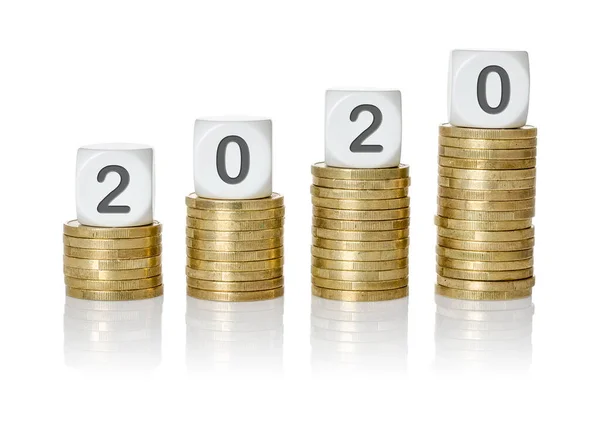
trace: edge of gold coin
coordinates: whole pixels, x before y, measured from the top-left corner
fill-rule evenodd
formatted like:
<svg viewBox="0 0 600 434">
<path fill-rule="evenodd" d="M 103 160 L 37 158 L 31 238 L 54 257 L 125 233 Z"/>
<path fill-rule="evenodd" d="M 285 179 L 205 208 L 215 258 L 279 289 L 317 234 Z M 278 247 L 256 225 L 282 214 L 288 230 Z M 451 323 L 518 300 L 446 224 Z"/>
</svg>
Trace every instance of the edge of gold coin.
<svg viewBox="0 0 600 434">
<path fill-rule="evenodd" d="M 500 181 L 521 180 L 536 178 L 536 168 L 524 169 L 501 170 L 464 169 L 443 167 L 444 166 L 438 166 L 438 175 L 445 177 L 469 180 Z"/>
<path fill-rule="evenodd" d="M 491 160 L 469 159 L 438 156 L 438 162 L 439 166 L 461 169 L 488 170 L 509 170 L 530 169 L 536 167 L 536 158 L 512 160 Z"/>
<path fill-rule="evenodd" d="M 137 249 L 153 247 L 161 244 L 161 236 L 146 237 L 140 238 L 103 239 L 80 238 L 63 235 L 63 241 L 65 246 L 87 249 L 113 250 L 124 249 Z"/>
<path fill-rule="evenodd" d="M 186 218 L 187 226 L 193 229 L 216 231 L 255 231 L 282 228 L 284 224 L 284 218 L 277 218 L 265 220 L 232 221 L 205 220 L 189 217 Z"/>
<path fill-rule="evenodd" d="M 319 268 L 312 265 L 311 270 L 312 276 L 332 280 L 355 281 L 365 282 L 400 279 L 408 277 L 408 267 L 390 270 L 372 271 L 356 271 L 334 270 Z"/>
<path fill-rule="evenodd" d="M 440 227 L 437 228 L 438 235 L 446 238 L 458 240 L 484 242 L 494 242 L 517 241 L 534 238 L 535 232 L 533 226 L 529 228 L 520 230 L 504 231 L 479 231 L 457 230 Z"/>
<path fill-rule="evenodd" d="M 439 216 L 451 219 L 474 221 L 507 221 L 531 219 L 535 216 L 535 208 L 524 209 L 513 211 L 476 211 L 447 208 L 438 205 L 437 211 Z"/>
<path fill-rule="evenodd" d="M 197 229 L 186 227 L 186 236 L 190 238 L 212 241 L 252 241 L 283 237 L 284 234 L 283 227 L 279 228 L 251 231 L 214 231 Z"/>
<path fill-rule="evenodd" d="M 283 196 L 277 193 L 272 193 L 271 197 L 256 199 L 230 199 L 232 200 L 204 198 L 200 197 L 195 193 L 191 193 L 185 198 L 186 205 L 191 208 L 209 210 L 236 211 L 254 211 L 265 210 L 283 207 Z"/>
<path fill-rule="evenodd" d="M 202 280 L 224 281 L 235 282 L 244 282 L 256 280 L 269 280 L 283 276 L 283 268 L 278 268 L 269 270 L 229 272 L 217 271 L 196 270 L 186 266 L 186 275 L 192 278 Z"/>
<path fill-rule="evenodd" d="M 132 280 L 119 280 L 115 281 L 105 280 L 80 279 L 67 276 L 64 277 L 65 284 L 69 287 L 79 289 L 103 291 L 112 291 L 131 290 L 146 289 L 162 285 L 162 275 L 157 275 L 157 276 Z"/>
<path fill-rule="evenodd" d="M 525 279 L 508 281 L 475 281 L 449 278 L 438 275 L 437 278 L 437 284 L 451 288 L 467 290 L 484 291 L 506 291 L 521 290 L 531 288 L 535 285 L 535 277 L 530 277 Z"/>
<path fill-rule="evenodd" d="M 383 168 L 344 168 L 328 166 L 323 162 L 318 162 L 311 166 L 311 174 L 317 177 L 335 179 L 358 180 L 383 180 L 403 178 L 407 178 L 409 175 L 409 165 L 401 165 L 397 167 Z"/>
<path fill-rule="evenodd" d="M 408 258 L 399 259 L 395 260 L 367 262 L 347 261 L 332 260 L 320 258 L 312 256 L 312 266 L 324 269 L 335 270 L 358 271 L 379 271 L 399 269 L 408 267 Z"/>
<path fill-rule="evenodd" d="M 283 287 L 284 283 L 284 276 L 267 280 L 256 281 L 240 282 L 210 281 L 187 277 L 187 283 L 188 287 L 192 287 L 197 289 L 218 292 L 244 292 L 253 291 L 270 290 Z"/>
<path fill-rule="evenodd" d="M 348 210 L 342 210 L 313 206 L 313 216 L 322 218 L 342 220 L 369 221 L 392 220 L 397 219 L 401 219 L 410 217 L 410 208 L 406 208 L 387 210 L 364 211 Z"/>
<path fill-rule="evenodd" d="M 140 300 L 158 297 L 163 295 L 164 288 L 162 284 L 155 287 L 137 290 L 123 290 L 119 291 L 97 290 L 87 290 L 66 286 L 66 296 L 85 300 L 100 301 L 123 301 Z"/>
<path fill-rule="evenodd" d="M 332 289 L 322 288 L 312 285 L 312 295 L 332 300 L 358 302 L 367 302 L 384 301 L 402 298 L 406 297 L 408 294 L 408 286 L 401 288 L 389 290 L 375 291 L 348 291 Z"/>
<path fill-rule="evenodd" d="M 409 207 L 410 203 L 410 198 L 407 197 L 398 199 L 368 200 L 336 199 L 321 198 L 313 196 L 312 199 L 312 204 L 319 207 L 342 210 L 389 210 L 405 208 Z"/>
<path fill-rule="evenodd" d="M 279 218 L 283 218 L 285 214 L 285 208 L 283 207 L 271 209 L 253 211 L 251 210 L 247 211 L 207 210 L 188 207 L 187 210 L 187 216 L 202 220 L 223 221 L 244 221 L 269 220 Z"/>
<path fill-rule="evenodd" d="M 330 240 L 317 237 L 312 237 L 312 246 L 319 247 L 326 249 L 337 250 L 371 251 L 380 250 L 391 250 L 404 249 L 409 247 L 410 242 L 408 237 L 400 240 L 384 241 L 346 241 Z"/>
<path fill-rule="evenodd" d="M 434 221 L 437 226 L 451 229 L 473 231 L 486 231 L 490 232 L 499 231 L 507 231 L 527 229 L 532 227 L 532 218 L 527 219 L 507 221 L 485 221 L 463 220 L 448 218 L 440 216 L 435 216 Z"/>
<path fill-rule="evenodd" d="M 479 201 L 467 200 L 453 199 L 441 197 L 438 197 L 438 206 L 441 206 L 445 208 L 458 209 L 469 211 L 518 211 L 535 208 L 535 199 L 528 199 L 517 201 Z"/>
<path fill-rule="evenodd" d="M 498 281 L 517 280 L 529 278 L 533 276 L 533 268 L 529 268 L 517 270 L 491 271 L 480 271 L 462 270 L 447 268 L 437 265 L 436 270 L 438 275 L 445 277 L 456 279 L 475 281 Z"/>
<path fill-rule="evenodd" d="M 508 129 L 474 128 L 452 126 L 451 124 L 446 123 L 439 126 L 439 136 L 462 138 L 469 139 L 480 139 L 509 140 L 535 138 L 537 137 L 537 128 L 529 125 L 526 125 L 520 128 Z"/>
<path fill-rule="evenodd" d="M 162 254 L 162 245 L 154 246 L 153 247 L 136 249 L 88 249 L 76 248 L 68 246 L 64 246 L 63 249 L 64 255 L 69 257 L 82 259 L 105 260 L 129 260 L 140 259 L 157 256 Z"/>
<path fill-rule="evenodd" d="M 403 178 L 383 180 L 354 180 L 336 179 L 324 178 L 313 176 L 313 184 L 317 186 L 336 189 L 361 190 L 397 189 L 402 189 L 410 187 L 410 178 Z"/>
<path fill-rule="evenodd" d="M 192 259 L 208 261 L 223 262 L 248 262 L 269 260 L 283 257 L 284 251 L 283 247 L 255 251 L 235 252 L 237 251 L 225 252 L 202 250 L 186 247 L 187 256 Z"/>
<path fill-rule="evenodd" d="M 441 256 L 452 259 L 456 259 L 466 261 L 497 262 L 517 261 L 532 258 L 533 256 L 533 249 L 531 248 L 522 250 L 510 251 L 478 251 L 462 250 L 444 247 L 438 245 L 436 248 L 436 253 Z"/>
<path fill-rule="evenodd" d="M 397 240 L 409 237 L 409 229 L 386 231 L 347 231 L 333 230 L 315 227 L 313 225 L 312 232 L 313 236 L 321 238 L 344 241 L 386 241 Z"/>
<path fill-rule="evenodd" d="M 160 266 L 162 262 L 162 255 L 137 259 L 126 259 L 104 260 L 85 259 L 66 256 L 63 256 L 63 264 L 66 266 L 76 268 L 94 270 L 130 270 L 144 268 L 150 268 Z"/>
<path fill-rule="evenodd" d="M 106 239 L 120 239 L 143 238 L 160 235 L 162 232 L 162 225 L 156 221 L 149 225 L 130 227 L 99 227 L 83 225 L 76 220 L 67 221 L 63 226 L 63 234 L 69 236 L 79 238 Z"/>
<path fill-rule="evenodd" d="M 246 302 L 267 300 L 281 297 L 284 293 L 284 288 L 282 287 L 270 290 L 258 291 L 236 292 L 220 292 L 204 290 L 187 286 L 187 295 L 194 298 L 213 301 L 234 302 Z"/>
<path fill-rule="evenodd" d="M 404 278 L 381 281 L 364 282 L 352 281 L 345 281 L 321 278 L 313 276 L 311 276 L 311 280 L 312 284 L 318 287 L 329 289 L 352 291 L 372 291 L 391 290 L 401 288 L 408 285 L 408 278 Z"/>
<path fill-rule="evenodd" d="M 451 178 L 440 176 L 438 178 L 438 185 L 444 187 L 456 189 L 492 191 L 497 190 L 518 190 L 535 188 L 536 184 L 536 179 L 534 178 L 519 180 L 513 180 L 503 181 L 491 180 L 487 181 L 483 180 L 476 180 Z"/>
<path fill-rule="evenodd" d="M 148 278 L 160 275 L 162 271 L 162 265 L 149 268 L 130 269 L 122 270 L 107 270 L 87 269 L 67 266 L 63 266 L 64 275 L 67 276 L 79 279 L 86 279 L 102 281 L 115 281 L 120 280 L 122 281 Z"/>
<path fill-rule="evenodd" d="M 442 285 L 436 285 L 436 294 L 447 297 L 465 300 L 486 301 L 497 301 L 519 299 L 528 297 L 532 295 L 532 288 L 527 288 L 519 290 L 509 291 L 480 291 L 464 290 L 453 288 L 449 288 Z"/>
<path fill-rule="evenodd" d="M 533 267 L 534 263 L 533 257 L 527 259 L 521 260 L 507 261 L 503 262 L 499 261 L 494 262 L 461 260 L 453 259 L 437 255 L 436 259 L 436 263 L 443 267 L 469 271 L 507 271 L 520 270 Z"/>
<path fill-rule="evenodd" d="M 438 235 L 437 240 L 438 246 L 454 249 L 461 250 L 491 252 L 503 252 L 523 250 L 533 248 L 535 244 L 535 239 L 531 238 L 514 241 L 503 241 L 499 242 L 487 241 L 469 241 L 446 238 Z"/>
<path fill-rule="evenodd" d="M 410 218 L 374 221 L 348 221 L 323 218 L 313 216 L 312 223 L 314 227 L 332 230 L 359 231 L 384 231 L 408 229 L 410 225 Z"/>
<path fill-rule="evenodd" d="M 192 259 L 188 257 L 187 260 L 187 266 L 197 270 L 233 272 L 242 271 L 254 271 L 269 270 L 277 268 L 282 268 L 284 262 L 283 257 L 270 260 L 238 262 L 218 262 Z"/>
<path fill-rule="evenodd" d="M 187 237 L 186 242 L 188 247 L 200 250 L 205 250 L 231 252 L 254 251 L 271 249 L 283 246 L 283 237 L 264 240 L 230 242 L 224 241 L 211 241 L 195 239 Z"/>
<path fill-rule="evenodd" d="M 537 145 L 537 137 L 516 139 L 484 139 L 462 138 L 443 136 L 439 136 L 438 144 L 443 146 L 467 149 L 486 149 L 490 150 L 495 149 L 518 149 L 535 148 Z"/>
<path fill-rule="evenodd" d="M 467 149 L 463 149 L 441 146 L 438 146 L 438 156 L 469 159 L 482 160 L 515 160 L 536 158 L 537 154 L 537 148 L 523 149 L 499 150 Z"/>
<path fill-rule="evenodd" d="M 333 260 L 352 261 L 369 262 L 387 260 L 402 259 L 408 257 L 409 250 L 408 248 L 387 250 L 363 251 L 342 250 L 321 248 L 316 246 L 311 246 L 311 251 L 313 256 L 320 258 Z"/>
<path fill-rule="evenodd" d="M 521 200 L 534 199 L 536 194 L 536 189 L 534 188 L 514 190 L 468 190 L 452 188 L 442 186 L 438 186 L 438 196 L 453 199 L 483 201 L 516 201 Z"/>
<path fill-rule="evenodd" d="M 329 199 L 352 200 L 374 200 L 397 199 L 408 197 L 408 188 L 391 189 L 381 190 L 358 190 L 340 189 L 321 187 L 315 185 L 311 185 L 311 196 Z"/>
</svg>

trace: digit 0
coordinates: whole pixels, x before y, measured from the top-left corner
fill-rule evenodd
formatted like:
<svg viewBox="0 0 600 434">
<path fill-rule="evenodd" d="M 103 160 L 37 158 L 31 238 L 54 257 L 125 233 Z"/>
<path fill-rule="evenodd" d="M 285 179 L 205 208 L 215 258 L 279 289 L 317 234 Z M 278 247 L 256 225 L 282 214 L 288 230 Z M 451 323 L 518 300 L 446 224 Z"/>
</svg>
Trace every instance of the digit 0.
<svg viewBox="0 0 600 434">
<path fill-rule="evenodd" d="M 497 65 L 491 65 L 493 66 L 488 66 L 481 71 L 478 77 L 477 86 L 477 96 L 480 107 L 488 114 L 498 114 L 503 112 L 506 108 L 508 106 L 511 94 L 511 88 L 509 76 L 505 69 Z M 501 84 L 501 98 L 499 103 L 496 107 L 492 107 L 488 104 L 487 95 L 487 82 L 488 76 L 493 73 L 498 74 Z"/>
<path fill-rule="evenodd" d="M 350 151 L 356 153 L 378 153 L 383 151 L 383 146 L 378 144 L 364 144 L 364 141 L 374 133 L 381 125 L 383 116 L 381 110 L 376 106 L 369 104 L 361 104 L 353 109 L 350 114 L 350 119 L 353 123 L 357 120 L 359 115 L 363 112 L 369 112 L 373 117 L 371 125 L 355 138 L 350 145 Z"/>
<path fill-rule="evenodd" d="M 98 204 L 97 209 L 98 213 L 105 214 L 126 214 L 130 212 L 131 208 L 125 205 L 111 205 L 112 201 L 118 197 L 128 186 L 130 181 L 130 176 L 128 171 L 124 167 L 117 165 L 109 165 L 100 170 L 97 176 L 97 181 L 103 183 L 109 173 L 114 172 L 120 176 L 120 182 L 116 188 L 112 191 Z"/>
<path fill-rule="evenodd" d="M 235 135 L 231 135 L 222 139 L 217 147 L 216 162 L 217 171 L 221 179 L 228 184 L 233 185 L 241 183 L 248 175 L 250 163 L 250 156 L 248 144 L 243 138 Z M 231 177 L 228 173 L 226 165 L 226 152 L 227 148 L 230 143 L 235 143 L 239 148 L 241 159 L 239 172 L 236 177 Z"/>
</svg>

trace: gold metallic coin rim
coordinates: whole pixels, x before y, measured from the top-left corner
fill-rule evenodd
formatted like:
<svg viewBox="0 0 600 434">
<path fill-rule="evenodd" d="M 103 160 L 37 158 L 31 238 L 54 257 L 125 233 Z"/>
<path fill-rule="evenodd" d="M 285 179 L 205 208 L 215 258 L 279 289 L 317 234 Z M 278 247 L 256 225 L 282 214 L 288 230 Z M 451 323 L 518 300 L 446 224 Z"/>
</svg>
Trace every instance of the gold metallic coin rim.
<svg viewBox="0 0 600 434">
<path fill-rule="evenodd" d="M 442 197 L 438 196 L 438 206 L 441 206 L 445 208 L 462 210 L 467 211 L 505 212 L 508 211 L 518 211 L 535 208 L 535 199 L 528 199 L 512 201 L 487 201 L 465 200 Z"/>
<path fill-rule="evenodd" d="M 313 185 L 325 188 L 355 190 L 374 190 L 397 189 L 407 189 L 411 184 L 410 178 L 401 178 L 385 180 L 348 180 L 324 178 L 313 176 Z"/>
<path fill-rule="evenodd" d="M 282 228 L 283 227 L 285 218 L 278 218 L 263 220 L 229 221 L 207 220 L 199 219 L 187 216 L 186 220 L 187 226 L 193 229 L 230 232 L 241 231 L 251 231 Z"/>
<path fill-rule="evenodd" d="M 476 200 L 499 201 L 509 201 L 518 200 L 535 199 L 536 195 L 536 188 L 513 190 L 469 190 L 447 187 L 439 185 L 438 188 L 438 197 L 442 197 L 461 200 Z"/>
<path fill-rule="evenodd" d="M 519 240 L 534 238 L 535 236 L 535 231 L 533 225 L 529 228 L 519 230 L 499 231 L 460 230 L 451 229 L 438 226 L 437 232 L 439 236 L 446 238 L 465 241 L 486 242 L 521 241 Z"/>
<path fill-rule="evenodd" d="M 363 251 L 386 250 L 395 250 L 408 248 L 410 244 L 409 238 L 399 239 L 401 240 L 383 241 L 344 241 L 332 240 L 316 237 L 312 237 L 312 245 L 318 247 L 331 250 L 348 250 Z M 336 246 L 338 247 L 324 247 L 324 245 Z"/>
<path fill-rule="evenodd" d="M 319 207 L 313 205 L 313 216 L 315 217 L 326 218 L 336 220 L 365 221 L 397 220 L 410 217 L 410 207 L 404 208 L 388 210 L 371 210 L 367 211 L 353 210 L 343 210 Z"/>
<path fill-rule="evenodd" d="M 327 239 L 343 241 L 387 241 L 398 240 L 409 237 L 410 230 L 408 229 L 384 231 L 355 231 L 333 230 L 312 226 L 312 235 L 316 237 Z"/>
<path fill-rule="evenodd" d="M 532 295 L 532 288 L 527 288 L 522 290 L 508 291 L 481 291 L 463 290 L 445 287 L 442 285 L 435 285 L 436 290 L 436 294 L 451 298 L 465 300 L 497 301 L 519 299 L 528 297 Z"/>
<path fill-rule="evenodd" d="M 103 291 L 117 291 L 130 290 L 145 289 L 159 286 L 163 284 L 162 274 L 148 278 L 144 278 L 129 280 L 107 280 L 85 279 L 73 278 L 68 276 L 64 276 L 64 281 L 65 285 L 75 289 L 81 289 Z"/>
<path fill-rule="evenodd" d="M 442 237 L 438 235 L 437 238 L 437 245 L 443 247 L 449 248 L 457 250 L 479 251 L 483 252 L 502 251 L 506 252 L 513 251 L 526 250 L 535 246 L 535 238 L 531 238 L 513 241 L 502 241 L 498 242 L 486 241 L 477 241 L 459 240 Z"/>
<path fill-rule="evenodd" d="M 311 246 L 311 252 L 313 256 L 324 259 L 341 260 L 361 262 L 370 262 L 382 260 L 381 258 L 389 255 L 389 260 L 396 259 L 402 259 L 408 257 L 409 252 L 409 248 L 386 250 L 362 251 L 351 250 L 329 249 L 316 246 Z M 318 256 L 320 255 L 332 255 L 328 257 Z M 333 253 L 324 253 L 328 251 Z M 377 258 L 378 254 L 381 257 Z"/>
<path fill-rule="evenodd" d="M 225 252 L 202 250 L 189 247 L 186 247 L 186 255 L 192 259 L 219 262 L 250 262 L 274 259 L 283 257 L 284 253 L 284 249 L 282 245 L 281 247 L 275 247 L 277 248 L 253 251 L 235 252 Z M 189 256 L 191 255 L 200 255 L 204 257 Z M 228 258 L 231 257 L 230 259 L 213 259 L 216 258 Z M 252 259 L 240 259 L 248 257 Z"/>
<path fill-rule="evenodd" d="M 342 301 L 363 302 L 367 302 L 384 301 L 403 298 L 408 296 L 408 286 L 401 288 L 391 290 L 373 291 L 348 291 L 322 288 L 312 285 L 312 295 L 326 299 Z"/>
<path fill-rule="evenodd" d="M 447 208 L 438 205 L 437 210 L 437 216 L 458 220 L 477 221 L 508 221 L 532 219 L 535 215 L 535 208 L 512 211 L 475 211 Z"/>
<path fill-rule="evenodd" d="M 495 232 L 527 229 L 532 227 L 532 218 L 518 220 L 504 221 L 464 220 L 449 218 L 437 215 L 434 218 L 434 222 L 436 226 L 451 229 L 477 231 Z"/>
<path fill-rule="evenodd" d="M 451 259 L 457 259 L 465 261 L 490 262 L 500 262 L 517 261 L 532 258 L 533 256 L 533 248 L 513 251 L 484 251 L 462 250 L 444 247 L 437 245 L 436 248 L 436 254 Z"/>
<path fill-rule="evenodd" d="M 118 281 L 135 280 L 153 277 L 160 275 L 162 272 L 162 265 L 152 267 L 120 270 L 107 270 L 87 269 L 67 266 L 63 266 L 63 272 L 65 276 L 81 279 L 104 281 Z"/>
<path fill-rule="evenodd" d="M 201 220 L 218 221 L 233 221 L 237 222 L 244 221 L 256 221 L 277 219 L 285 217 L 285 209 L 282 205 L 282 207 L 264 210 L 233 211 L 221 210 L 206 210 L 187 207 L 187 217 L 190 217 Z"/>
<path fill-rule="evenodd" d="M 399 219 L 370 221 L 348 220 L 343 220 L 326 218 L 313 216 L 312 220 L 312 224 L 314 227 L 332 230 L 363 231 L 384 231 L 408 229 L 410 226 L 410 217 Z"/>
<path fill-rule="evenodd" d="M 350 281 L 367 282 L 385 280 L 392 280 L 406 278 L 409 274 L 408 266 L 403 268 L 399 268 L 391 270 L 371 271 L 356 271 L 334 270 L 325 269 L 311 266 L 311 275 L 315 277 L 319 277 L 324 279 L 335 280 Z"/>
<path fill-rule="evenodd" d="M 438 156 L 438 165 L 443 167 L 478 170 L 517 170 L 535 168 L 536 166 L 536 158 L 523 159 L 503 160 L 498 159 L 490 160 L 459 158 L 443 156 Z"/>
<path fill-rule="evenodd" d="M 444 177 L 466 180 L 500 181 L 507 181 L 533 179 L 536 178 L 536 168 L 521 169 L 503 170 L 470 169 L 466 169 L 438 166 L 438 175 Z"/>
<path fill-rule="evenodd" d="M 136 259 L 123 259 L 107 260 L 87 259 L 72 257 L 64 255 L 63 258 L 63 265 L 75 268 L 94 270 L 115 270 L 132 270 L 146 268 L 150 268 L 162 265 L 162 255 L 155 256 Z"/>
<path fill-rule="evenodd" d="M 401 269 L 408 267 L 408 258 L 404 258 L 395 260 L 377 261 L 368 262 L 332 260 L 311 256 L 311 265 L 317 268 L 330 270 L 351 271 L 383 271 Z"/>
<path fill-rule="evenodd" d="M 66 295 L 69 297 L 85 300 L 114 302 L 115 301 L 126 301 L 141 300 L 159 297 L 163 295 L 164 291 L 164 287 L 162 284 L 155 287 L 135 290 L 122 290 L 118 291 L 102 290 L 89 290 L 76 288 L 72 288 L 66 285 Z"/>
<path fill-rule="evenodd" d="M 446 123 L 439 126 L 439 134 L 440 136 L 470 139 L 481 139 L 508 140 L 534 138 L 537 138 L 537 128 L 529 125 L 518 128 L 510 129 L 473 128 L 453 126 L 453 125 Z"/>
<path fill-rule="evenodd" d="M 269 197 L 254 199 L 218 199 L 204 198 L 199 196 L 195 193 L 190 193 L 185 199 L 187 207 L 206 210 L 239 211 L 253 211 L 273 209 L 283 207 L 284 196 L 274 192 Z"/>
<path fill-rule="evenodd" d="M 456 189 L 482 191 L 511 190 L 528 190 L 536 187 L 536 178 L 520 180 L 501 181 L 493 180 L 486 181 L 484 180 L 472 180 L 453 178 L 438 176 L 438 186 Z"/>
<path fill-rule="evenodd" d="M 283 237 L 284 233 L 283 227 L 279 228 L 267 229 L 252 231 L 220 231 L 196 229 L 188 226 L 186 226 L 186 237 L 191 238 L 209 241 L 226 241 L 230 242 L 245 241 L 255 241 L 280 237 Z"/>
<path fill-rule="evenodd" d="M 360 190 L 342 189 L 322 187 L 315 185 L 311 185 L 311 196 L 329 199 L 352 200 L 375 200 L 398 199 L 404 198 L 409 196 L 408 188 L 390 189 Z"/>
<path fill-rule="evenodd" d="M 110 239 L 106 239 L 71 237 L 67 235 L 63 235 L 63 242 L 64 246 L 86 249 L 99 250 L 127 250 L 147 248 L 161 245 L 162 240 L 161 235 L 150 237 L 128 238 Z"/>
<path fill-rule="evenodd" d="M 473 271 L 510 271 L 531 268 L 534 266 L 534 259 L 533 257 L 521 260 L 503 261 L 494 261 L 496 262 L 486 261 L 461 260 L 445 257 L 440 255 L 436 255 L 436 263 L 441 266 L 458 270 Z"/>
<path fill-rule="evenodd" d="M 201 280 L 225 281 L 234 282 L 244 282 L 256 280 L 269 280 L 283 276 L 283 267 L 269 270 L 251 271 L 250 272 L 244 271 L 228 272 L 214 271 L 196 270 L 186 266 L 186 276 Z"/>
<path fill-rule="evenodd" d="M 158 221 L 154 221 L 149 225 L 126 227 L 100 227 L 83 225 L 76 220 L 71 220 L 63 224 L 63 234 L 69 236 L 76 238 L 105 239 L 122 239 L 145 238 L 151 236 L 156 236 L 162 234 L 162 226 Z"/>
<path fill-rule="evenodd" d="M 240 261 L 216 261 L 198 260 L 187 257 L 186 260 L 186 266 L 201 271 L 224 271 L 228 272 L 247 271 L 254 271 L 269 270 L 277 268 L 282 268 L 284 265 L 284 261 L 283 257 L 268 260 L 250 261 L 238 262 Z"/>
<path fill-rule="evenodd" d="M 440 276 L 454 279 L 474 281 L 481 281 L 492 282 L 501 281 L 520 280 L 532 277 L 534 273 L 533 267 L 516 270 L 480 271 L 482 270 L 465 270 L 443 267 L 438 264 L 436 267 L 436 273 Z"/>
<path fill-rule="evenodd" d="M 481 149 L 492 150 L 496 149 L 501 150 L 537 148 L 537 137 L 514 139 L 492 139 L 451 137 L 449 136 L 439 135 L 438 145 L 466 149 Z"/>
<path fill-rule="evenodd" d="M 330 279 L 311 276 L 311 283 L 316 286 L 326 289 L 331 289 L 351 291 L 376 291 L 397 289 L 408 285 L 409 277 L 389 280 L 371 281 L 367 282 L 361 281 L 347 281 Z"/>
<path fill-rule="evenodd" d="M 158 256 L 162 254 L 162 245 L 137 249 L 94 249 L 76 248 L 68 246 L 63 246 L 63 252 L 65 256 L 82 259 L 103 260 L 116 260 L 123 259 L 127 260 L 140 259 Z M 84 254 L 88 256 L 80 256 Z"/>
<path fill-rule="evenodd" d="M 197 289 L 216 292 L 251 292 L 276 289 L 284 286 L 284 278 L 283 276 L 272 279 L 253 281 L 240 282 L 222 281 L 213 281 L 191 278 L 193 277 L 186 276 L 187 286 Z"/>
<path fill-rule="evenodd" d="M 187 295 L 193 298 L 204 300 L 230 302 L 247 302 L 268 300 L 280 297 L 284 295 L 284 287 L 277 288 L 272 290 L 258 291 L 234 292 L 226 292 L 208 291 L 190 287 L 188 285 L 187 290 Z"/>
<path fill-rule="evenodd" d="M 233 252 L 252 251 L 267 250 L 283 246 L 283 237 L 267 239 L 266 240 L 244 241 L 235 242 L 219 241 L 212 241 L 202 240 L 186 237 L 186 246 L 192 248 L 199 250 L 205 250 L 225 252 Z"/>
<path fill-rule="evenodd" d="M 395 199 L 369 200 L 339 199 L 322 198 L 313 196 L 311 199 L 312 205 L 324 208 L 342 210 L 354 210 L 358 211 L 362 210 L 366 211 L 385 210 L 390 210 L 408 208 L 410 205 L 410 197 Z"/>
<path fill-rule="evenodd" d="M 409 177 L 410 166 L 406 165 L 401 165 L 396 167 L 382 168 L 345 168 L 328 166 L 323 162 L 319 162 L 311 165 L 311 174 L 316 177 L 325 178 L 345 180 L 383 180 L 405 178 Z"/>
<path fill-rule="evenodd" d="M 505 281 L 476 281 L 450 278 L 437 275 L 437 284 L 443 286 L 457 289 L 481 291 L 504 291 L 517 290 L 531 288 L 535 285 L 535 276 L 529 278 Z"/>
</svg>

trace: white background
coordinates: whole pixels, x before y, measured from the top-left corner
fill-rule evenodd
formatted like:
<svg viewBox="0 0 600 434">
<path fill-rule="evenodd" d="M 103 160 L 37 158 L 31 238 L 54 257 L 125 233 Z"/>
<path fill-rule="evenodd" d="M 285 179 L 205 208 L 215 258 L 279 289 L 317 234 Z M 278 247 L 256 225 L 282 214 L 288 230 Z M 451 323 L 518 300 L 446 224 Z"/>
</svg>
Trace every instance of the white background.
<svg viewBox="0 0 600 434">
<path fill-rule="evenodd" d="M 539 432 L 544 428 L 582 432 L 597 431 L 599 285 L 597 216 L 599 85 L 597 14 L 591 2 L 461 1 L 444 2 L 322 1 L 315 2 L 251 1 L 120 1 L 1 2 L 0 10 L 0 41 L 1 249 L 2 291 L 0 380 L 1 432 L 29 432 L 52 429 L 64 432 L 421 432 L 435 428 L 444 432 Z M 449 51 L 455 48 L 524 49 L 530 53 L 532 83 L 529 123 L 539 128 L 535 305 L 532 364 L 527 372 L 483 375 L 472 371 L 449 375 L 435 372 L 434 322 L 435 236 L 437 125 L 446 120 L 446 82 Z M 411 262 L 407 368 L 404 374 L 352 374 L 315 379 L 311 367 L 310 324 L 310 164 L 323 159 L 324 92 L 326 88 L 346 86 L 397 87 L 403 92 L 403 163 L 411 164 L 412 185 Z M 272 116 L 274 124 L 274 190 L 284 194 L 287 207 L 285 325 L 282 374 L 189 375 L 186 367 L 184 197 L 193 189 L 191 156 L 194 119 L 200 115 L 241 114 Z M 74 178 L 76 149 L 83 145 L 113 141 L 138 142 L 153 145 L 156 151 L 156 216 L 164 225 L 165 296 L 162 323 L 162 361 L 156 369 L 137 373 L 96 373 L 65 366 L 63 348 L 62 222 L 75 217 Z"/>
</svg>

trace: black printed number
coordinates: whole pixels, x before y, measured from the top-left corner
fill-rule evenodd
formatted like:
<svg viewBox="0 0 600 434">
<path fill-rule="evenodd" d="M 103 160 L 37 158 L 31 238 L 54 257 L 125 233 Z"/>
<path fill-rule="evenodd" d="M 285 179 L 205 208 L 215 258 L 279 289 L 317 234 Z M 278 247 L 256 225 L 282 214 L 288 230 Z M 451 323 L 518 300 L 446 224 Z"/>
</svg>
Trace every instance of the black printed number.
<svg viewBox="0 0 600 434">
<path fill-rule="evenodd" d="M 511 85 L 509 76 L 505 69 L 496 65 L 488 66 L 481 71 L 478 77 L 477 86 L 477 98 L 480 106 L 487 114 L 499 114 L 505 110 L 509 103 L 511 92 Z M 493 73 L 495 73 L 499 76 L 501 83 L 501 98 L 499 104 L 495 107 L 490 106 L 487 99 L 487 82 L 488 76 Z"/>
<path fill-rule="evenodd" d="M 363 112 L 369 112 L 373 118 L 372 124 L 353 140 L 350 146 L 350 151 L 356 153 L 378 153 L 383 151 L 383 146 L 378 144 L 364 144 L 364 141 L 376 131 L 381 125 L 383 116 L 381 110 L 376 106 L 369 104 L 361 104 L 353 109 L 350 115 L 350 119 L 353 123 L 357 120 L 359 115 Z"/>
<path fill-rule="evenodd" d="M 242 138 L 235 135 L 225 137 L 221 140 L 217 148 L 216 161 L 217 172 L 222 180 L 228 184 L 234 185 L 242 182 L 248 175 L 250 164 L 250 154 L 247 142 Z M 227 146 L 231 143 L 235 143 L 239 148 L 241 159 L 239 172 L 236 177 L 231 177 L 228 173 L 226 165 L 226 154 Z"/>
<path fill-rule="evenodd" d="M 120 176 L 120 184 L 102 200 L 98 205 L 97 209 L 98 213 L 107 214 L 126 214 L 130 212 L 131 208 L 125 205 L 111 205 L 112 201 L 116 199 L 128 186 L 130 181 L 130 176 L 128 171 L 124 167 L 117 165 L 109 165 L 100 170 L 97 176 L 97 181 L 103 183 L 109 173 L 114 172 Z"/>
</svg>

